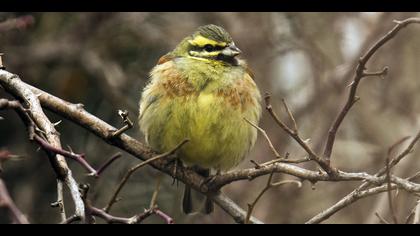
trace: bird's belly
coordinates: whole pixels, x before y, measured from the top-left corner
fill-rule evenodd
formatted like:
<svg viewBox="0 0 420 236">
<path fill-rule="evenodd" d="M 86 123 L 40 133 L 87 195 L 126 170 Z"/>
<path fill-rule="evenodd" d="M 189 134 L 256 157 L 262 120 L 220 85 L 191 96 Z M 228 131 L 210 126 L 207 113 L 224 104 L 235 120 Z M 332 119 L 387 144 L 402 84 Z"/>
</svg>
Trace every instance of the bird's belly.
<svg viewBox="0 0 420 236">
<path fill-rule="evenodd" d="M 231 106 L 221 97 L 211 94 L 201 94 L 197 97 L 177 98 L 168 103 L 168 107 L 171 111 L 164 123 L 154 125 L 162 127 L 162 131 L 159 137 L 150 138 L 156 143 L 151 146 L 159 147 L 160 151 L 166 151 L 170 150 L 186 138 L 190 141 L 179 150 L 179 157 L 188 165 L 197 165 L 204 168 L 213 168 L 223 170 L 227 170 L 237 165 L 245 156 L 255 142 L 256 136 L 256 130 L 244 120 L 244 117 L 256 123 L 258 118 L 251 114 L 257 113 Z M 155 134 L 151 133 L 148 135 L 152 136 Z"/>
</svg>

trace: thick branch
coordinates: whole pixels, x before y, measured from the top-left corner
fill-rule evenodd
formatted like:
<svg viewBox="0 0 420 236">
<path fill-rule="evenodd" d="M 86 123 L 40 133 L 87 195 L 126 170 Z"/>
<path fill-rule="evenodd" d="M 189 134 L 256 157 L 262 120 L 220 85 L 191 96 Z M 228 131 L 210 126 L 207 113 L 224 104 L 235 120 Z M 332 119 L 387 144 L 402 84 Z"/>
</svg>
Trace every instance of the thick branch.
<svg viewBox="0 0 420 236">
<path fill-rule="evenodd" d="M 143 144 L 124 133 L 116 137 L 112 134 L 117 129 L 93 115 L 84 110 L 82 104 L 72 104 L 25 83 L 19 80 L 18 85 L 24 89 L 30 88 L 31 92 L 36 94 L 43 107 L 68 119 L 88 130 L 108 143 L 122 149 L 136 157 L 145 161 L 160 154 L 154 152 Z M 205 182 L 204 178 L 192 170 L 179 166 L 174 177 L 179 180 L 190 186 L 194 189 L 207 195 L 239 223 L 245 222 L 246 212 L 224 195 L 220 193 L 209 193 L 207 187 L 201 184 Z M 173 175 L 173 165 L 168 157 L 150 162 L 151 166 L 169 175 Z M 7 82 L 12 78 L 18 77 L 4 70 L 0 70 L 0 81 Z M 261 222 L 251 216 L 251 222 L 256 223 Z M 16 93 L 14 90 L 11 90 L 12 95 Z M 78 185 L 74 182 L 76 186 Z"/>
<path fill-rule="evenodd" d="M 61 144 L 58 133 L 43 111 L 37 96 L 35 94 L 28 86 L 28 85 L 21 81 L 19 77 L 4 70 L 0 70 L 0 84 L 10 93 L 25 103 L 28 108 L 27 112 L 38 128 L 42 130 L 48 142 L 56 148 L 61 149 Z M 64 157 L 59 155 L 49 157 L 58 178 L 64 181 L 70 190 L 74 202 L 77 216 L 78 215 L 84 220 L 84 205 L 82 200 L 78 191 L 78 185 L 74 179 Z"/>
</svg>

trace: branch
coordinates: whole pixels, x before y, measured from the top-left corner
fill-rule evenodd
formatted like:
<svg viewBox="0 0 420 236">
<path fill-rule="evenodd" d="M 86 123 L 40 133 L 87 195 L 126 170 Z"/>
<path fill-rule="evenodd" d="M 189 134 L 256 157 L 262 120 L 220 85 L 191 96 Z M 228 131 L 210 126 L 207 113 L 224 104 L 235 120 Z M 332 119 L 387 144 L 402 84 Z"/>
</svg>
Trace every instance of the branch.
<svg viewBox="0 0 420 236">
<path fill-rule="evenodd" d="M 110 199 L 108 203 L 104 209 L 105 212 L 109 212 L 113 204 L 117 202 L 117 198 L 123 187 L 126 183 L 133 173 L 142 167 L 152 162 L 169 156 L 173 154 L 189 141 L 190 140 L 184 140 L 174 148 L 170 151 L 166 153 L 158 155 L 140 163 L 129 169 L 120 182 L 117 188 Z"/>
<path fill-rule="evenodd" d="M 118 113 L 121 118 L 124 125 L 123 127 L 113 132 L 112 135 L 114 137 L 121 135 L 123 133 L 133 127 L 133 122 L 129 119 L 128 115 L 128 111 L 124 110 L 126 111 L 119 110 Z"/>
<path fill-rule="evenodd" d="M 29 224 L 29 223 L 25 216 L 17 207 L 11 198 L 4 183 L 2 179 L 0 179 L 0 208 L 5 208 L 9 210 L 10 216 L 12 218 L 13 222 L 15 222 L 19 224 Z"/>
<path fill-rule="evenodd" d="M 89 175 L 97 177 L 98 175 L 97 171 L 92 167 L 88 163 L 85 158 L 84 154 L 78 154 L 59 148 L 56 147 L 50 144 L 38 135 L 35 134 L 33 138 L 42 148 L 56 154 L 62 155 L 63 156 L 74 160 L 81 164 L 84 168 L 90 172 Z"/>
<path fill-rule="evenodd" d="M 43 107 L 79 125 L 102 139 L 106 142 L 123 150 L 144 161 L 158 155 L 151 150 L 146 146 L 133 138 L 124 133 L 116 137 L 112 137 L 112 132 L 117 129 L 100 119 L 84 110 L 82 104 L 73 104 L 56 97 L 30 85 L 26 84 L 35 93 L 40 95 L 38 97 Z M 207 195 L 238 223 L 243 223 L 247 213 L 227 197 L 219 192 L 217 193 L 209 193 L 207 188 L 201 184 L 206 181 L 203 177 L 192 170 L 178 166 L 176 173 L 173 173 L 173 164 L 169 163 L 171 161 L 164 158 L 148 163 L 154 168 L 167 174 L 172 176 L 190 186 L 195 190 Z M 262 222 L 252 217 L 250 222 L 257 223 Z"/>
<path fill-rule="evenodd" d="M 286 108 L 286 109 L 294 124 L 294 129 L 289 128 L 289 127 L 280 120 L 277 115 L 274 111 L 271 104 L 271 95 L 267 92 L 265 96 L 266 109 L 272 117 L 277 124 L 290 136 L 297 141 L 299 145 L 308 153 L 309 157 L 309 159 L 313 160 L 319 164 L 320 167 L 330 175 L 333 176 L 337 174 L 337 170 L 336 169 L 331 167 L 328 162 L 327 162 L 320 157 L 313 151 L 311 147 L 308 146 L 307 142 L 300 137 L 297 130 L 297 126 L 292 115 L 285 102 L 283 102 L 283 103 Z"/>
<path fill-rule="evenodd" d="M 324 159 L 329 165 L 330 161 L 333 147 L 335 140 L 336 134 L 342 122 L 352 107 L 359 99 L 356 95 L 357 89 L 360 82 L 363 78 L 367 76 L 378 75 L 385 75 L 389 69 L 386 66 L 380 73 L 370 73 L 365 71 L 366 65 L 371 57 L 377 52 L 380 47 L 396 36 L 399 31 L 406 26 L 413 23 L 420 23 L 420 18 L 411 18 L 401 21 L 396 21 L 396 26 L 374 44 L 359 60 L 353 80 L 350 87 L 350 91 L 346 102 L 344 106 L 329 129 L 327 140 L 324 151 Z"/>
<path fill-rule="evenodd" d="M 413 223 L 416 224 L 420 224 L 420 200 L 417 200 L 417 202 L 414 212 L 414 218 Z"/>
<path fill-rule="evenodd" d="M 281 158 L 280 154 L 277 151 L 272 143 L 271 139 L 268 136 L 265 130 L 261 128 L 255 124 L 254 124 L 246 118 L 244 116 L 244 120 L 259 131 L 263 135 L 267 142 L 269 146 L 269 147 L 273 153 L 276 158 L 277 159 Z"/>
<path fill-rule="evenodd" d="M 252 213 L 257 203 L 264 194 L 266 192 L 272 187 L 280 186 L 281 185 L 293 183 L 296 184 L 299 188 L 302 186 L 301 182 L 293 180 L 287 180 L 274 183 L 272 181 L 273 176 L 274 172 L 271 172 L 271 173 L 268 178 L 267 184 L 257 196 L 253 203 L 249 204 L 248 205 L 248 210 L 246 219 L 245 223 L 248 224 Z"/>
<path fill-rule="evenodd" d="M 354 190 L 335 204 L 326 210 L 315 216 L 306 222 L 305 224 L 317 224 L 322 222 L 326 220 L 331 216 L 337 212 L 341 210 L 350 205 L 358 200 L 380 193 L 388 191 L 388 186 L 386 185 L 381 185 L 383 186 L 371 188 L 367 190 L 362 191 L 360 187 Z M 395 189 L 396 185 L 392 184 L 391 189 Z"/>
<path fill-rule="evenodd" d="M 172 218 L 157 208 L 154 201 L 157 199 L 153 196 L 151 202 L 154 205 L 148 209 L 145 209 L 143 213 L 137 214 L 133 216 L 128 218 L 124 217 L 120 217 L 114 216 L 105 211 L 105 210 L 94 207 L 87 198 L 87 195 L 90 188 L 86 185 L 82 185 L 81 189 L 84 201 L 86 208 L 86 215 L 91 216 L 96 216 L 106 221 L 107 223 L 112 224 L 116 223 L 123 224 L 136 224 L 140 223 L 150 216 L 152 215 L 156 215 L 163 219 L 166 223 L 171 224 L 174 222 Z M 81 219 L 76 215 L 74 215 L 69 218 L 61 222 L 61 224 L 69 224 L 76 221 L 78 221 Z M 91 224 L 95 222 L 93 217 Z M 158 190 L 159 182 L 158 181 L 157 188 Z"/>
<path fill-rule="evenodd" d="M 385 165 L 386 167 L 386 175 L 387 189 L 388 201 L 389 207 L 394 224 L 398 224 L 398 220 L 396 215 L 394 206 L 393 202 L 391 185 L 391 179 L 390 160 L 390 156 L 392 148 L 393 147 L 391 147 L 388 152 Z"/>
<path fill-rule="evenodd" d="M 45 135 L 48 142 L 53 146 L 61 150 L 61 143 L 58 134 L 53 125 L 46 116 L 43 111 L 38 98 L 32 90 L 28 86 L 28 85 L 21 81 L 19 77 L 4 70 L 0 70 L 0 85 L 13 95 L 22 101 L 29 107 L 26 111 L 39 129 L 41 129 Z M 52 164 L 53 168 L 57 175 L 57 178 L 64 181 L 70 190 L 75 206 L 76 213 L 84 220 L 84 205 L 78 190 L 78 185 L 74 179 L 70 170 L 67 165 L 65 158 L 61 155 L 49 156 L 50 161 Z"/>
<path fill-rule="evenodd" d="M 369 187 L 370 183 L 369 182 L 365 182 L 357 188 L 328 209 L 323 211 L 310 219 L 307 223 L 319 223 L 327 219 L 334 214 L 345 207 L 346 207 L 361 198 L 357 196 L 359 192 L 368 187 Z M 418 131 L 417 135 L 403 151 L 395 158 L 391 160 L 389 165 L 389 169 L 396 165 L 400 161 L 410 153 L 412 152 L 415 145 L 420 139 L 420 131 Z M 375 174 L 375 177 L 381 176 L 386 173 L 387 168 L 384 167 Z M 386 191 L 389 191 L 389 189 L 394 189 L 395 185 L 390 186 L 386 185 Z M 415 175 L 412 177 L 408 178 L 408 181 L 412 179 L 417 176 Z M 390 149 L 395 148 L 395 144 Z M 397 144 L 401 144 L 401 141 L 396 143 Z M 393 178 L 391 175 L 390 179 L 393 180 Z M 409 188 L 405 190 L 409 191 Z M 383 191 L 378 191 L 381 192 Z"/>
</svg>

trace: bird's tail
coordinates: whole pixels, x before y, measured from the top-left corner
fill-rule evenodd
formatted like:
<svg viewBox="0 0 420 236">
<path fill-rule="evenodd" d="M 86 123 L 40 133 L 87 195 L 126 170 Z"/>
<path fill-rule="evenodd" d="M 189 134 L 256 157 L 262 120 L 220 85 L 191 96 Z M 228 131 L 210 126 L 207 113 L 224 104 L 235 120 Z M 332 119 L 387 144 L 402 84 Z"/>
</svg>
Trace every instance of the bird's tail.
<svg viewBox="0 0 420 236">
<path fill-rule="evenodd" d="M 195 191 L 192 191 L 190 186 L 186 185 L 185 184 L 182 202 L 182 209 L 185 214 L 193 214 L 199 212 L 200 212 L 204 214 L 209 214 L 213 212 L 214 210 L 214 203 L 206 196 L 202 194 Z M 198 169 L 194 168 L 196 171 L 204 177 L 209 177 L 210 173 L 209 169 L 204 170 L 202 169 Z M 199 207 L 194 206 L 199 203 Z"/>
</svg>

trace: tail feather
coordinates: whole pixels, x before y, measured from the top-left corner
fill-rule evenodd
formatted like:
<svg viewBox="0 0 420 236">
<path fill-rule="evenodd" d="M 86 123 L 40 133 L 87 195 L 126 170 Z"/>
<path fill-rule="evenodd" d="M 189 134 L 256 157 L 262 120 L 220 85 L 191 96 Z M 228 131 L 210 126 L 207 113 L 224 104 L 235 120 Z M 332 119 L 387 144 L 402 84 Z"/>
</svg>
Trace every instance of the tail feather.
<svg viewBox="0 0 420 236">
<path fill-rule="evenodd" d="M 185 214 L 191 214 L 193 211 L 193 206 L 191 192 L 191 188 L 187 185 L 185 185 L 184 190 L 184 192 L 182 202 L 182 209 Z"/>
<path fill-rule="evenodd" d="M 204 214 L 211 214 L 214 210 L 214 203 L 207 197 L 200 193 L 191 190 L 191 187 L 185 184 L 184 191 L 182 202 L 182 211 L 186 214 L 192 214 L 198 212 L 200 212 Z M 210 175 L 210 171 L 207 169 L 201 169 L 197 167 L 193 168 L 204 177 L 208 177 Z M 195 206 L 194 201 L 197 205 L 197 201 L 200 205 L 200 209 L 199 209 Z"/>
</svg>

